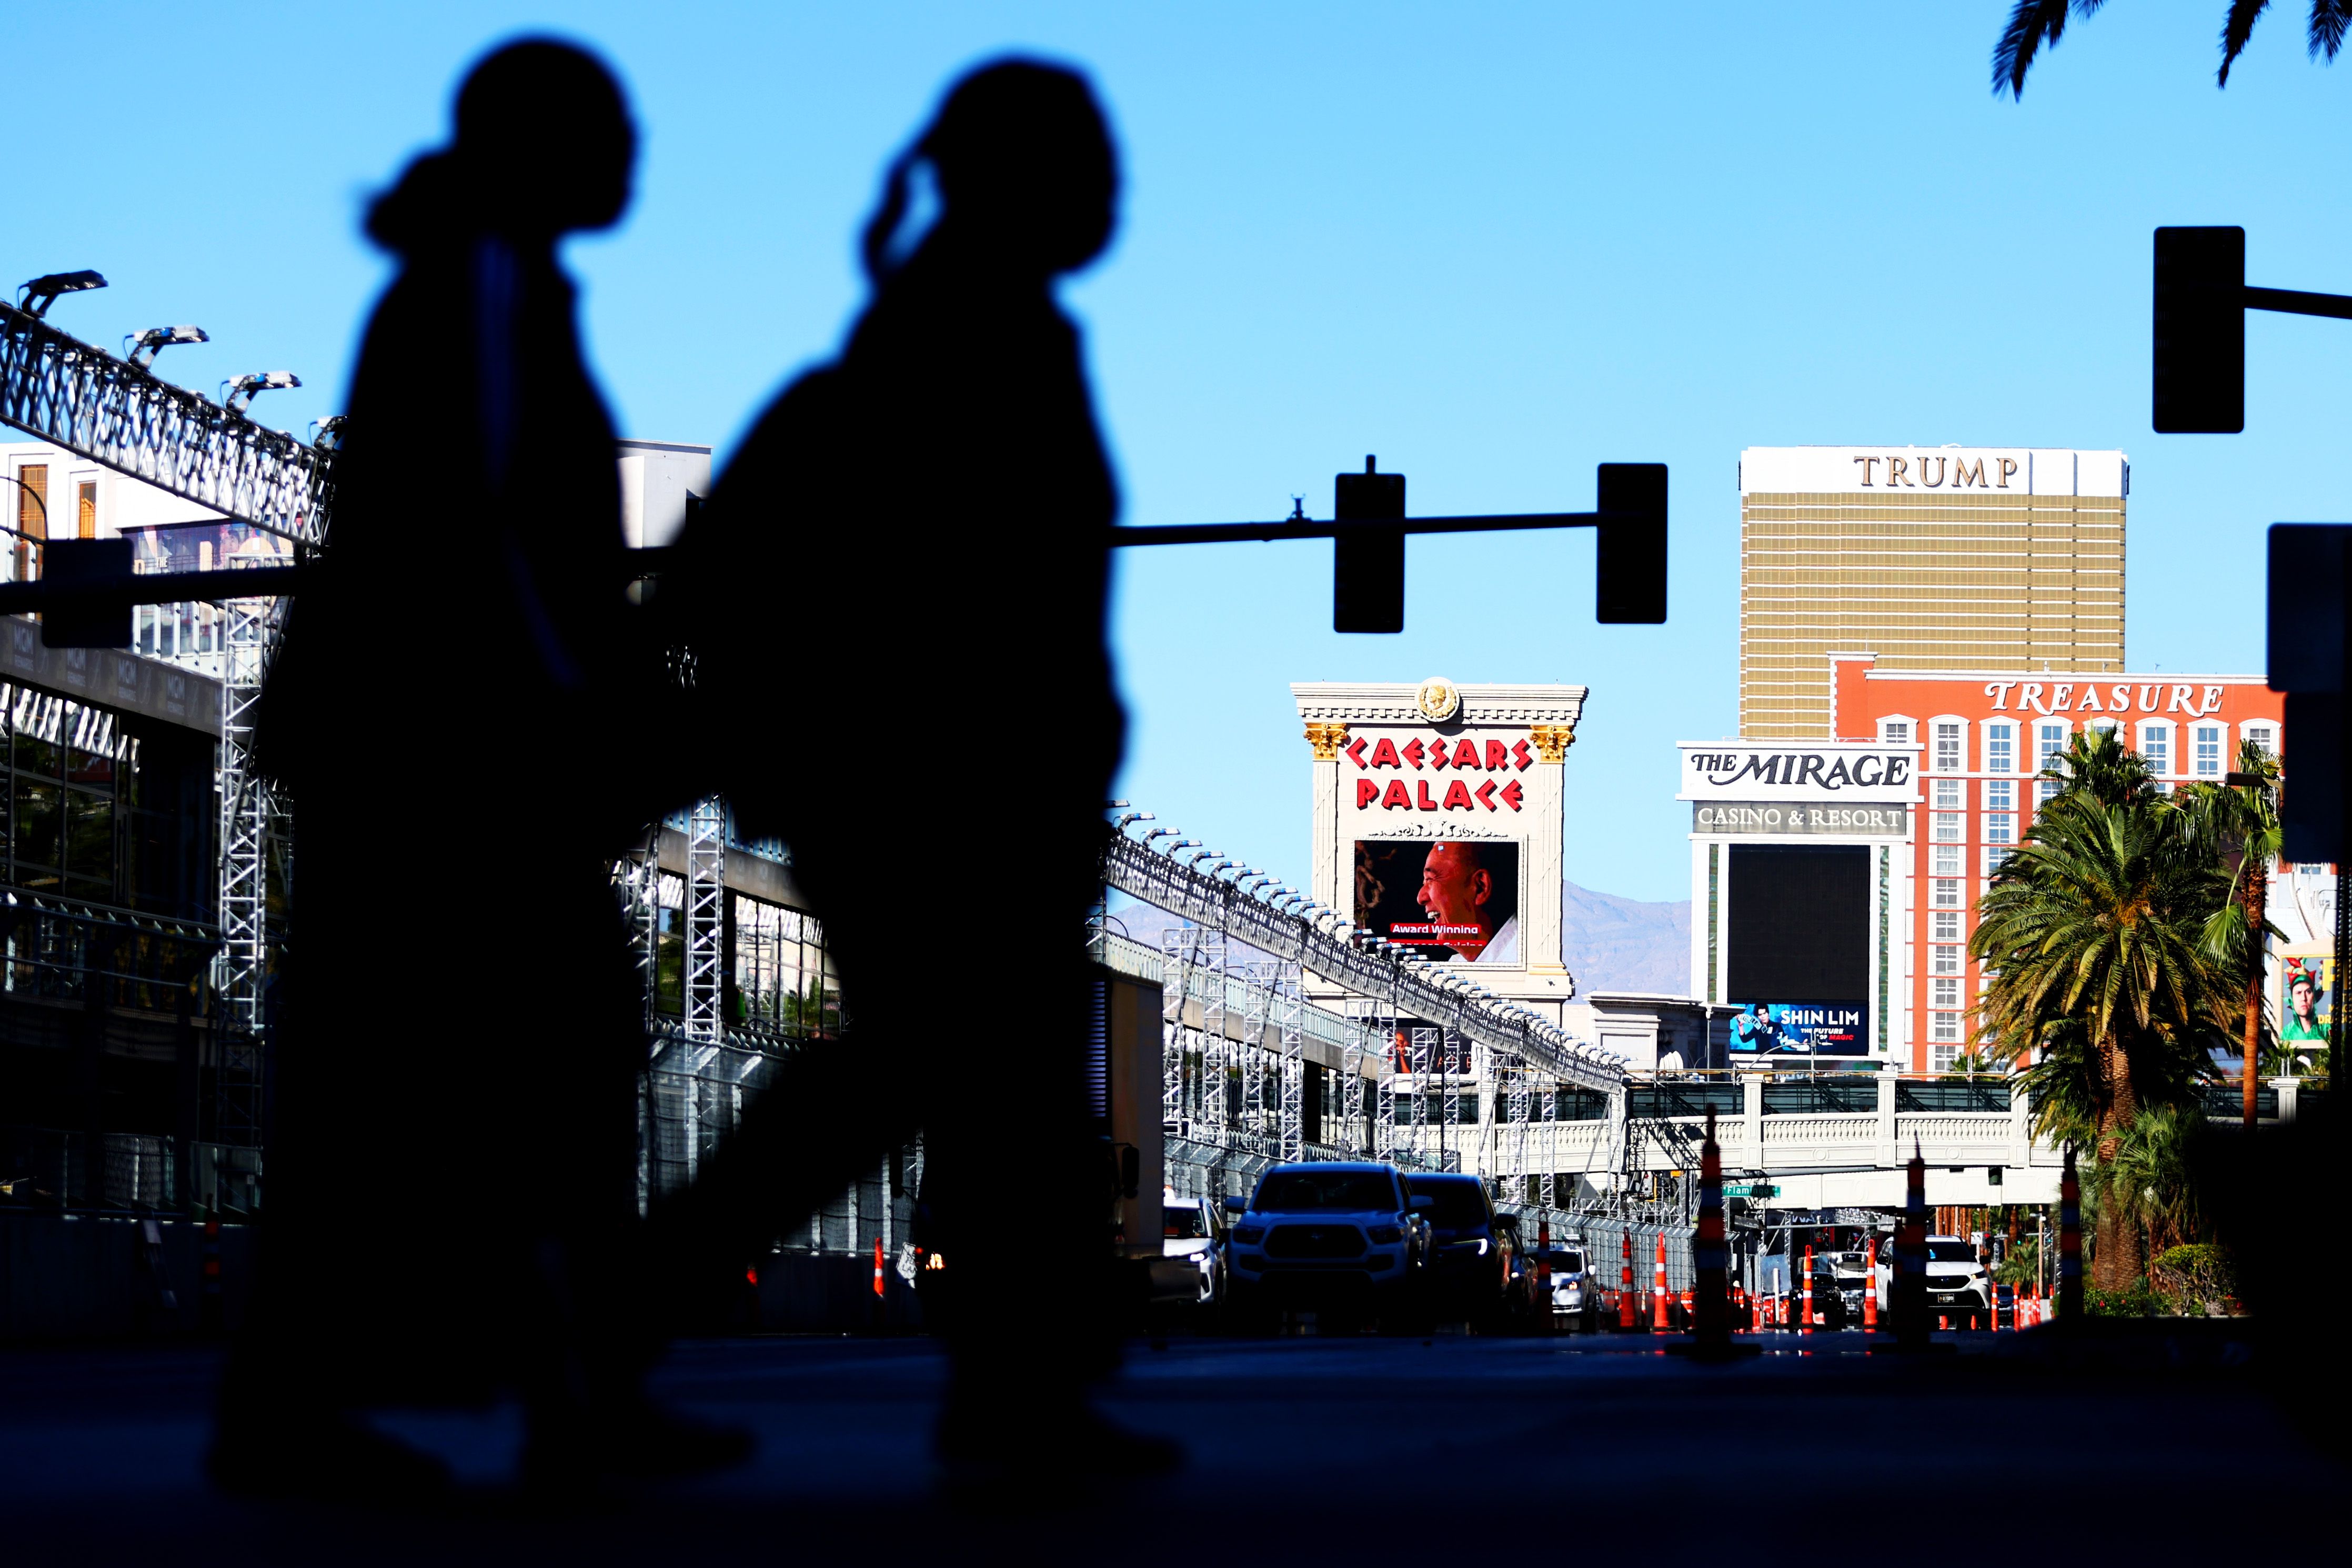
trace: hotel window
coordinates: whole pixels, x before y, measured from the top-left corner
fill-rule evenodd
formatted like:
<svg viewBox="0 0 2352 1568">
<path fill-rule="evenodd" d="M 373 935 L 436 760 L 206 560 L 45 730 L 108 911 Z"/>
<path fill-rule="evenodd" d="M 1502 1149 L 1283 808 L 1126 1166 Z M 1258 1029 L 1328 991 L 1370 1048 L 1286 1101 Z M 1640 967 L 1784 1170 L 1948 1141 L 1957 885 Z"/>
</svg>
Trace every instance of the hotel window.
<svg viewBox="0 0 2352 1568">
<path fill-rule="evenodd" d="M 1958 976 L 1962 971 L 1962 947 L 1957 943 L 1935 944 L 1932 948 L 1932 960 L 1931 973 L 1936 976 Z"/>
<path fill-rule="evenodd" d="M 98 486 L 95 480 L 85 480 L 78 483 L 77 537 L 86 540 L 98 538 L 97 514 L 98 509 Z"/>
<path fill-rule="evenodd" d="M 1957 1043 L 1961 1038 L 1960 1016 L 1957 1011 L 1931 1013 L 1930 1037 L 1933 1041 Z M 1939 1065 L 1949 1065 L 1948 1053 Z"/>
<path fill-rule="evenodd" d="M 2152 773 L 2160 775 L 2169 772 L 2169 749 L 2170 725 L 2157 723 L 2142 726 L 2140 751 Z"/>
<path fill-rule="evenodd" d="M 2266 756 L 2274 756 L 2276 752 L 2274 731 L 2268 724 L 2249 724 L 2244 729 L 2244 738 L 2247 742 L 2256 747 Z"/>
<path fill-rule="evenodd" d="M 1989 846 L 2009 846 L 2015 842 L 2015 814 L 2005 811 L 1994 811 L 1985 814 L 1982 839 Z"/>
<path fill-rule="evenodd" d="M 1937 977 L 1930 980 L 1930 1006 L 1935 1009 L 1958 1011 L 1961 1005 L 1961 981 L 1956 977 Z"/>
<path fill-rule="evenodd" d="M 1964 809 L 1966 803 L 1966 781 L 1956 779 L 1940 779 L 1934 782 L 1934 805 L 1937 808 L 1945 810 Z"/>
<path fill-rule="evenodd" d="M 1963 847 L 1958 844 L 1939 844 L 1932 846 L 1932 872 L 1937 876 L 1958 876 L 1962 869 Z"/>
<path fill-rule="evenodd" d="M 1957 773 L 1964 770 L 1962 737 L 1962 725 L 1957 721 L 1938 721 L 1935 726 L 1935 766 L 1938 773 Z"/>
<path fill-rule="evenodd" d="M 1937 942 L 1957 942 L 1960 941 L 1960 915 L 1955 911 L 1937 910 L 1931 915 L 1931 938 Z"/>
<path fill-rule="evenodd" d="M 1932 893 L 1932 908 L 1938 910 L 1958 910 L 1962 906 L 1960 878 L 1934 878 L 1931 882 Z"/>
<path fill-rule="evenodd" d="M 1985 786 L 1984 804 L 1987 810 L 2007 812 L 2014 809 L 2014 784 L 2008 780 L 1987 781 Z"/>
<path fill-rule="evenodd" d="M 1988 879 L 1997 874 L 2014 850 L 2011 846 L 2004 844 L 1989 844 L 1983 847 L 1984 874 Z"/>
<path fill-rule="evenodd" d="M 2049 765 L 2053 758 L 2063 754 L 2066 749 L 2068 730 L 2064 723 L 2050 723 L 2037 726 L 2037 772 Z"/>
<path fill-rule="evenodd" d="M 1956 1065 L 1958 1050 L 1957 1044 L 1939 1044 L 1931 1046 L 1931 1070 L 1944 1072 L 1951 1070 Z M 1958 1019 L 1951 1016 L 1944 1016 L 1938 1018 L 1937 1026 L 1938 1040 L 1949 1039 L 1956 1042 L 1958 1037 Z M 1948 1026 L 1948 1034 L 1944 1032 Z"/>
<path fill-rule="evenodd" d="M 1988 723 L 1985 733 L 1985 771 L 1994 773 L 2009 773 L 2014 771 L 2014 725 L 2003 722 Z"/>
<path fill-rule="evenodd" d="M 1893 744 L 1907 744 L 1909 741 L 1910 728 L 1907 721 L 1892 720 L 1883 722 L 1883 742 Z"/>
<path fill-rule="evenodd" d="M 1939 811 L 1933 813 L 1933 841 L 1938 844 L 1956 844 L 1964 841 L 1963 813 L 1958 811 Z"/>
<path fill-rule="evenodd" d="M 25 465 L 16 470 L 16 528 L 18 535 L 15 549 L 16 580 L 28 581 L 37 570 L 29 541 L 47 539 L 47 465 Z"/>
<path fill-rule="evenodd" d="M 2195 771 L 2199 777 L 2217 777 L 2222 774 L 2223 729 L 2218 725 L 2199 725 L 2194 727 Z"/>
<path fill-rule="evenodd" d="M 2038 781 L 2036 788 L 2036 805 L 2045 804 L 2055 797 L 2062 788 L 2061 781 L 2047 779 Z"/>
</svg>

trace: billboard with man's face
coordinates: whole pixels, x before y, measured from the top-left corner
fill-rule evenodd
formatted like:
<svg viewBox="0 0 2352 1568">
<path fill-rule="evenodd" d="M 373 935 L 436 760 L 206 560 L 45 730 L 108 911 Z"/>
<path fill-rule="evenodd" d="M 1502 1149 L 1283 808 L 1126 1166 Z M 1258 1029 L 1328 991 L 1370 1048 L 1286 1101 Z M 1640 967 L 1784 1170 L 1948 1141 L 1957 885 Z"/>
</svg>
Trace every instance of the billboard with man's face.
<svg viewBox="0 0 2352 1568">
<path fill-rule="evenodd" d="M 1519 920 L 1520 847 L 1517 840 L 1456 838 L 1400 841 L 1357 840 L 1354 845 L 1354 923 L 1386 939 L 1421 951 L 1431 959 L 1511 968 L 1524 965 Z"/>
<path fill-rule="evenodd" d="M 1860 1056 L 1867 1053 L 1865 1009 L 1858 1005 L 1830 1002 L 1737 1002 L 1730 1027 L 1730 1051 L 1736 1055 Z"/>
<path fill-rule="evenodd" d="M 2280 961 L 2278 979 L 2281 1004 L 2277 1016 L 2277 1036 L 2284 1047 L 2292 1054 L 2304 1055 L 2326 1047 L 2332 1016 L 2332 957 L 2323 954 L 2288 954 Z"/>
</svg>

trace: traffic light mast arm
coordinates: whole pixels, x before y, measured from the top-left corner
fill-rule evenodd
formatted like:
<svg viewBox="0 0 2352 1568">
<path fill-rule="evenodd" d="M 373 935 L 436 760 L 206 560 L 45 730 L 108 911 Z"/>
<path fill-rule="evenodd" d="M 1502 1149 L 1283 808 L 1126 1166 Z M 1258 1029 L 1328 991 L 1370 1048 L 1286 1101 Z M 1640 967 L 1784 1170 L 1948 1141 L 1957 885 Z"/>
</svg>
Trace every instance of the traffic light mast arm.
<svg viewBox="0 0 2352 1568">
<path fill-rule="evenodd" d="M 2352 320 L 2352 297 L 2313 292 L 2246 286 L 2242 291 L 2244 308 L 2284 313 Z"/>
<path fill-rule="evenodd" d="M 307 573 L 299 565 L 171 574 L 153 574 L 87 583 L 59 582 L 47 576 L 33 581 L 0 584 L 0 615 L 38 614 L 66 608 L 93 612 L 119 609 L 127 612 L 132 605 L 191 602 L 212 602 L 289 595 L 297 591 Z"/>
<path fill-rule="evenodd" d="M 1416 518 L 1370 522 L 1310 521 L 1302 519 L 1266 522 L 1118 527 L 1110 530 L 1114 546 L 1259 542 L 1333 538 L 1369 527 L 1409 534 L 1434 534 L 1600 526 L 1603 521 L 1642 521 L 1642 513 L 1593 512 Z"/>
</svg>

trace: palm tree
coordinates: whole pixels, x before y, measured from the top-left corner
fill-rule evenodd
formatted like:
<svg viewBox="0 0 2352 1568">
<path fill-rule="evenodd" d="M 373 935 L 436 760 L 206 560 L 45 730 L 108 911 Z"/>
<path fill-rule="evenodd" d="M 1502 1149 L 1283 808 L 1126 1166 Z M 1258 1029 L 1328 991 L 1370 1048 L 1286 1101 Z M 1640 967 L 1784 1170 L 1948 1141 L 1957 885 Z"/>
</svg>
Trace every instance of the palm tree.
<svg viewBox="0 0 2352 1568">
<path fill-rule="evenodd" d="M 2146 1233 L 2150 1256 L 2198 1237 L 2203 1223 L 2195 1173 L 2197 1141 L 2205 1134 L 2205 1124 L 2199 1108 L 2167 1105 L 2147 1108 L 2121 1133 L 2115 1154 L 2094 1168 L 2103 1215 L 2112 1213 L 2117 1224 Z"/>
<path fill-rule="evenodd" d="M 2283 935 L 2266 919 L 2268 875 L 2284 844 L 2277 800 L 2278 763 L 2251 741 L 2242 744 L 2237 768 L 2226 785 L 2195 785 L 2183 793 L 2183 816 L 2193 835 L 2209 840 L 2235 864 L 2228 897 L 2208 920 L 2200 944 L 2209 960 L 2242 975 L 2242 1117 L 2247 1131 L 2255 1128 L 2263 1029 L 2264 944 L 2269 935 Z"/>
<path fill-rule="evenodd" d="M 2086 17 L 2099 10 L 2104 0 L 2017 0 L 1994 50 L 1992 64 L 1993 91 L 2021 98 L 2025 77 L 2042 45 L 2057 46 L 2070 16 Z M 2311 0 L 2307 26 L 2307 45 L 2310 57 L 2334 61 L 2352 24 L 2352 0 Z M 2228 0 L 2221 40 L 2222 56 L 2217 84 L 2225 87 L 2231 67 L 2247 45 L 2255 23 L 2267 7 L 2269 0 Z"/>
<path fill-rule="evenodd" d="M 1979 1038 L 2019 1067 L 2032 1067 L 2042 1053 L 2042 1119 L 2091 1137 L 2101 1163 L 2113 1161 L 2144 1105 L 2191 1102 L 2201 1063 L 2201 1042 L 2221 1026 L 2237 997 L 2232 975 L 2211 961 L 2201 947 L 2203 927 L 2227 891 L 2206 837 L 2185 827 L 2181 806 L 2158 792 L 2142 761 L 2105 731 L 2084 731 L 2044 774 L 2064 786 L 2040 811 L 2017 852 L 2001 867 L 1982 901 L 1971 952 L 1991 974 L 1979 1017 Z M 2103 1289 L 2124 1289 L 2140 1274 L 2137 1225 L 2126 1222 L 2116 1205 L 2103 1205 L 2098 1224 L 2097 1281 Z"/>
</svg>

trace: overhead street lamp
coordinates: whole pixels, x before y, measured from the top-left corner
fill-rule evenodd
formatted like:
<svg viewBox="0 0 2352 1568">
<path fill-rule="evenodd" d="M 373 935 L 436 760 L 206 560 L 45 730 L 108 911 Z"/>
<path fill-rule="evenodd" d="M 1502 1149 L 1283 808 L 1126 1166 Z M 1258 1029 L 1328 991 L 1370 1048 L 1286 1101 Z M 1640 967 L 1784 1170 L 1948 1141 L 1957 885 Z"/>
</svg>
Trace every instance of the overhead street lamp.
<svg viewBox="0 0 2352 1568">
<path fill-rule="evenodd" d="M 221 384 L 223 406 L 230 413 L 241 415 L 246 412 L 255 395 L 263 391 L 299 388 L 302 384 L 298 376 L 289 371 L 249 374 Z"/>
<path fill-rule="evenodd" d="M 17 308 L 36 319 L 43 319 L 51 303 L 63 295 L 106 288 L 109 281 L 95 270 L 84 269 L 39 276 L 20 286 Z"/>
<path fill-rule="evenodd" d="M 141 368 L 150 368 L 162 350 L 166 347 L 209 342 L 208 334 L 200 327 L 184 324 L 165 327 L 155 327 L 124 337 L 124 358 L 131 363 Z"/>
</svg>

